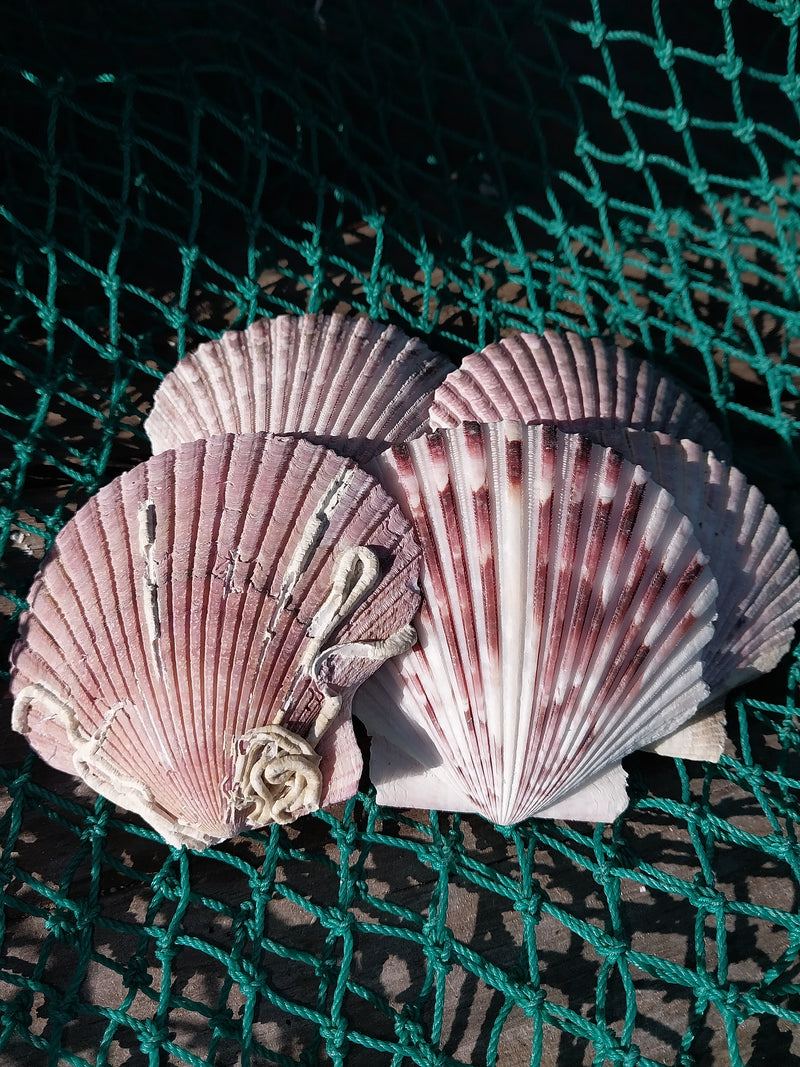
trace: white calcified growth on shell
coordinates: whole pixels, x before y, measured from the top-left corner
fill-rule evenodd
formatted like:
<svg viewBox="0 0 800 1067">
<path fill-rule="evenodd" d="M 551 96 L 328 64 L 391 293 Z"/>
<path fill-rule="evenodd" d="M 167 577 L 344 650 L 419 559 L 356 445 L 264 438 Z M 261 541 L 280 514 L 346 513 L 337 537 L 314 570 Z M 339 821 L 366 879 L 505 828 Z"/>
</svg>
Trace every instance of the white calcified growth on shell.
<svg viewBox="0 0 800 1067">
<path fill-rule="evenodd" d="M 108 799 L 141 816 L 172 844 L 190 844 L 203 846 L 211 842 L 198 834 L 196 827 L 185 824 L 161 811 L 147 785 L 138 778 L 120 771 L 113 761 L 105 758 L 103 745 L 118 713 L 123 710 L 124 705 L 120 703 L 108 709 L 102 722 L 92 734 L 87 735 L 77 721 L 74 708 L 40 683 L 25 686 L 15 697 L 12 714 L 12 728 L 26 737 L 36 730 L 28 718 L 33 705 L 66 733 L 71 749 L 71 769 L 91 787 Z"/>
<path fill-rule="evenodd" d="M 348 798 L 356 790 L 362 763 L 349 715 L 352 692 L 392 650 L 409 645 L 409 624 L 419 602 L 419 549 L 398 506 L 369 475 L 327 449 L 301 440 L 256 433 L 194 442 L 149 460 L 102 489 L 62 530 L 36 578 L 12 658 L 15 725 L 50 764 L 77 774 L 110 799 L 140 814 L 171 842 L 200 846 L 228 838 L 267 812 L 257 781 L 272 742 L 255 755 L 255 741 L 267 727 L 297 738 L 292 765 L 285 751 L 265 779 L 281 817 Z M 308 746 L 322 785 L 317 799 L 312 770 L 303 770 L 300 758 Z M 247 782 L 235 782 L 238 764 Z"/>
<path fill-rule="evenodd" d="M 320 757 L 311 743 L 274 723 L 253 730 L 237 740 L 234 747 L 235 764 L 232 804 L 248 811 L 248 825 L 255 827 L 276 823 L 289 823 L 299 812 L 316 810 L 319 806 L 322 788 L 322 777 L 319 767 Z"/>
<path fill-rule="evenodd" d="M 325 647 L 331 636 L 377 586 L 381 577 L 380 565 L 377 555 L 364 545 L 345 550 L 335 562 L 331 577 L 332 584 L 328 596 L 314 615 L 306 629 L 307 641 L 288 689 L 272 722 L 278 725 L 292 710 L 303 680 L 310 679 L 323 696 L 323 702 L 307 736 L 312 745 L 318 742 L 341 710 L 343 696 L 326 684 L 320 676 L 323 663 L 336 655 L 342 660 L 355 658 L 377 664 L 411 646 L 416 637 L 413 627 L 407 625 L 380 641 L 348 643 Z"/>
<path fill-rule="evenodd" d="M 513 823 L 530 816 L 569 812 L 569 817 L 608 818 L 626 805 L 620 760 L 630 752 L 666 734 L 688 719 L 709 692 L 702 679 L 702 651 L 711 636 L 716 587 L 685 517 L 676 510 L 667 494 L 615 453 L 551 428 L 498 423 L 439 431 L 379 458 L 382 475 L 411 519 L 423 548 L 423 605 L 415 621 L 420 643 L 387 665 L 357 694 L 357 712 L 373 735 L 370 771 L 381 803 L 428 804 L 447 809 L 479 811 L 500 823 Z M 421 786 L 415 797 L 411 779 Z"/>
<path fill-rule="evenodd" d="M 347 468 L 338 473 L 326 490 L 316 509 L 309 518 L 299 537 L 281 584 L 273 615 L 266 631 L 266 639 L 270 640 L 274 634 L 274 626 L 278 617 L 291 600 L 295 587 L 308 566 L 310 561 L 329 525 L 331 518 L 340 504 L 354 476 L 354 468 Z"/>
<path fill-rule="evenodd" d="M 330 657 L 353 658 L 376 664 L 411 647 L 417 637 L 413 628 L 407 624 L 384 640 L 325 646 L 328 641 L 381 581 L 379 557 L 366 546 L 355 546 L 344 551 L 334 563 L 330 592 L 306 628 L 307 641 L 285 696 L 269 725 L 252 730 L 235 740 L 233 750 L 236 761 L 231 790 L 232 804 L 239 809 L 252 805 L 247 817 L 248 826 L 260 826 L 272 822 L 289 822 L 300 811 L 315 811 L 320 805 L 322 779 L 316 747 L 342 710 L 343 694 L 320 679 L 321 663 Z M 294 709 L 302 684 L 309 680 L 321 692 L 323 700 L 305 739 L 279 725 Z M 315 537 L 309 535 L 308 526 L 301 539 L 301 545 L 311 541 L 317 548 L 323 515 L 329 520 L 342 496 L 338 491 L 326 493 L 326 502 L 316 516 Z M 310 561 L 311 551 L 307 548 L 298 567 L 294 558 L 290 571 L 293 588 Z M 284 578 L 282 593 L 288 586 Z"/>
<path fill-rule="evenodd" d="M 155 542 L 157 519 L 155 502 L 149 499 L 140 504 L 138 511 L 139 527 L 139 547 L 144 564 L 142 579 L 142 596 L 149 642 L 159 674 L 163 671 L 163 665 L 161 661 L 159 641 L 161 633 L 161 625 L 158 594 L 158 584 L 157 571 L 153 554 Z"/>
<path fill-rule="evenodd" d="M 226 432 L 245 433 L 262 431 L 300 433 L 364 463 L 387 446 L 405 440 L 423 424 L 432 393 L 454 366 L 428 349 L 420 340 L 407 338 L 397 327 L 377 324 L 364 317 L 314 314 L 303 316 L 285 315 L 252 323 L 245 331 L 228 331 L 219 340 L 204 343 L 168 374 L 156 393 L 145 427 L 156 454 L 186 441 Z"/>
</svg>

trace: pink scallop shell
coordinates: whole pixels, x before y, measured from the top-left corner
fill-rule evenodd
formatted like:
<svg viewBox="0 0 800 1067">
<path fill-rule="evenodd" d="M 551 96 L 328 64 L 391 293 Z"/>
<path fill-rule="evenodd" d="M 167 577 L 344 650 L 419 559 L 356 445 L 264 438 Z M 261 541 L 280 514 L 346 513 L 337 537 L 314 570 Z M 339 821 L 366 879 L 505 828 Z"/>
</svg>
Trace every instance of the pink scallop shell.
<svg viewBox="0 0 800 1067">
<path fill-rule="evenodd" d="M 689 440 L 677 441 L 664 434 L 586 427 L 587 436 L 619 451 L 626 459 L 642 466 L 672 495 L 679 510 L 689 517 L 718 584 L 718 619 L 706 655 L 705 677 L 713 700 L 758 675 L 772 670 L 789 650 L 794 636 L 793 624 L 800 618 L 800 560 L 777 514 L 758 489 L 749 484 L 741 472 Z"/>
<path fill-rule="evenodd" d="M 423 551 L 423 604 L 415 621 L 420 643 L 387 664 L 357 693 L 355 710 L 373 736 L 369 770 L 381 803 L 480 812 L 497 823 L 511 824 L 534 815 L 600 820 L 615 817 L 627 803 L 621 759 L 632 751 L 666 736 L 690 719 L 709 692 L 702 678 L 703 651 L 711 636 L 717 589 L 688 521 L 642 468 L 629 465 L 615 452 L 550 427 L 506 422 L 444 429 L 384 453 L 375 464 L 412 522 Z"/>
<path fill-rule="evenodd" d="M 298 433 L 364 463 L 389 445 L 407 440 L 424 421 L 433 391 L 453 369 L 453 365 L 395 327 L 377 324 L 365 317 L 315 314 L 300 316 L 287 315 L 256 321 L 244 331 L 228 331 L 218 340 L 205 343 L 181 361 L 159 386 L 145 428 L 156 454 L 181 443 L 218 434 L 258 432 Z"/>
<path fill-rule="evenodd" d="M 522 334 L 502 340 L 464 358 L 459 369 L 452 373 L 436 391 L 429 413 L 430 429 L 445 427 L 471 420 L 490 422 L 511 417 L 526 422 L 548 422 L 584 433 L 584 420 L 600 420 L 602 425 L 662 431 L 674 437 L 692 439 L 725 460 L 729 453 L 721 435 L 701 406 L 673 381 L 617 346 L 609 346 L 597 339 L 587 340 L 576 334 L 547 331 L 542 336 Z"/>
<path fill-rule="evenodd" d="M 102 489 L 61 531 L 36 577 L 12 657 L 14 724 L 48 763 L 83 777 L 99 792 L 145 817 L 169 842 L 200 847 L 232 837 L 243 828 L 290 820 L 317 803 L 329 804 L 355 793 L 362 764 L 349 716 L 352 692 L 387 656 L 415 639 L 409 623 L 419 603 L 419 548 L 400 509 L 381 487 L 351 461 L 313 443 L 263 433 L 198 440 L 143 463 Z"/>
</svg>

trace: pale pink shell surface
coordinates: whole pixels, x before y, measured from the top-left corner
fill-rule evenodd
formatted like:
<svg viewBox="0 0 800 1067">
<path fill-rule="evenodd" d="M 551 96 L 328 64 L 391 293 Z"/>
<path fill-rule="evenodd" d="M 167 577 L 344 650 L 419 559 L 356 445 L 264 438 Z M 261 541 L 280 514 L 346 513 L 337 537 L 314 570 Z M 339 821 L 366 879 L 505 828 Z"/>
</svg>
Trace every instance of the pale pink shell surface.
<svg viewBox="0 0 800 1067">
<path fill-rule="evenodd" d="M 602 425 L 661 431 L 678 438 L 689 438 L 726 460 L 729 453 L 720 433 L 701 406 L 684 390 L 645 361 L 639 361 L 619 347 L 607 345 L 598 339 L 587 340 L 576 334 L 547 331 L 542 336 L 522 334 L 502 340 L 464 358 L 459 368 L 450 375 L 436 391 L 429 413 L 430 428 L 448 427 L 469 420 L 488 422 L 509 418 L 538 423 L 546 422 L 584 432 L 584 420 L 600 421 Z"/>
<path fill-rule="evenodd" d="M 314 314 L 302 316 L 285 315 L 257 321 L 243 331 L 229 331 L 216 341 L 203 343 L 176 366 L 158 387 L 145 427 L 155 454 L 187 441 L 223 433 L 273 432 L 298 433 L 364 463 L 392 443 L 400 443 L 416 432 L 425 419 L 433 391 L 454 368 L 452 364 L 394 326 L 384 326 L 364 317 Z"/>
<path fill-rule="evenodd" d="M 608 820 L 627 804 L 622 757 L 682 726 L 709 694 L 702 677 L 703 652 L 712 634 L 717 589 L 688 521 L 642 468 L 631 466 L 615 452 L 551 427 L 507 422 L 442 430 L 386 452 L 375 465 L 411 520 L 423 550 L 423 604 L 415 621 L 419 644 L 387 664 L 358 691 L 355 710 L 372 736 L 370 771 L 380 803 L 480 812 L 497 823 L 511 824 L 533 815 Z"/>
<path fill-rule="evenodd" d="M 145 817 L 169 842 L 200 847 L 350 796 L 356 790 L 362 763 L 349 716 L 352 693 L 381 661 L 415 639 L 409 623 L 419 603 L 419 548 L 400 509 L 371 476 L 323 447 L 290 438 L 258 434 L 218 437 L 185 445 L 143 463 L 102 489 L 61 531 L 35 580 L 12 657 L 14 724 L 48 763 L 81 776 L 99 792 Z"/>
<path fill-rule="evenodd" d="M 718 613 L 714 635 L 706 652 L 705 678 L 711 689 L 710 700 L 716 700 L 734 687 L 772 669 L 789 650 L 794 636 L 794 624 L 800 617 L 800 560 L 780 519 L 758 489 L 748 483 L 741 472 L 689 440 L 677 441 L 662 433 L 586 427 L 587 436 L 617 450 L 627 459 L 642 466 L 672 495 L 679 510 L 688 516 L 719 586 Z"/>
</svg>

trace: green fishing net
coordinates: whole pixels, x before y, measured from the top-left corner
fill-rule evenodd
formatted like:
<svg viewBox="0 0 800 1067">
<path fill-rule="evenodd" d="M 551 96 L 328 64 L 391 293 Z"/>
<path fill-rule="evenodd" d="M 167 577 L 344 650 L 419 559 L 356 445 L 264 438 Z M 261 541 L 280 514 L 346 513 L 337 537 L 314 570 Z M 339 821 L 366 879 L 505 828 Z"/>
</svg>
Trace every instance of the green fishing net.
<svg viewBox="0 0 800 1067">
<path fill-rule="evenodd" d="M 800 464 L 797 453 L 800 200 L 798 0 L 407 2 L 53 2 L 20 2 L 3 13 L 0 241 L 0 611 L 3 669 L 37 562 L 67 518 L 99 487 L 150 454 L 141 426 L 159 379 L 193 344 L 266 313 L 350 308 L 399 325 L 453 358 L 510 332 L 560 326 L 617 340 L 672 374 L 704 404 L 732 444 L 735 462 L 774 504 L 795 538 L 800 530 Z M 9 728 L 10 700 L 3 698 L 0 762 L 0 1065 L 333 1065 L 772 1064 L 800 1058 L 798 654 L 775 671 L 727 699 L 729 746 L 717 767 L 641 754 L 627 760 L 632 806 L 611 826 L 532 821 L 507 830 L 476 818 L 379 808 L 368 786 L 349 804 L 200 853 L 170 849 L 139 820 L 41 763 Z"/>
</svg>

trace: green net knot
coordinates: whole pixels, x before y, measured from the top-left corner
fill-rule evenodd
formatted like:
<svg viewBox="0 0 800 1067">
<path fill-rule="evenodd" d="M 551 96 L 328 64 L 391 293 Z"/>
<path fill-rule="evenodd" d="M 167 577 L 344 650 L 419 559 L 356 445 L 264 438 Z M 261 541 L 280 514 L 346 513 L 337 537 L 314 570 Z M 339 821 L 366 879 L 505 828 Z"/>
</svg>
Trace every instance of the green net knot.
<svg viewBox="0 0 800 1067">
<path fill-rule="evenodd" d="M 141 990 L 147 989 L 153 985 L 153 976 L 149 973 L 146 961 L 140 957 L 134 957 L 124 968 L 121 973 L 121 977 L 127 986 L 132 989 Z"/>
<path fill-rule="evenodd" d="M 519 991 L 519 1004 L 527 1018 L 534 1018 L 539 1016 L 547 999 L 546 993 L 541 989 L 527 989 Z"/>
<path fill-rule="evenodd" d="M 666 71 L 670 70 L 674 65 L 674 46 L 672 40 L 666 39 L 658 43 L 654 49 L 654 53 L 657 60 L 662 69 Z"/>
<path fill-rule="evenodd" d="M 441 943 L 426 945 L 426 956 L 436 971 L 440 974 L 445 975 L 451 971 L 453 963 L 452 956 L 452 936 L 448 930 L 444 931 L 445 936 Z"/>
<path fill-rule="evenodd" d="M 11 1029 L 29 1029 L 32 1023 L 31 1009 L 32 995 L 24 990 L 19 992 L 13 1000 L 6 1004 L 0 1004 L 0 1015 L 6 1028 Z"/>
<path fill-rule="evenodd" d="M 611 114 L 614 119 L 618 121 L 624 118 L 627 112 L 625 95 L 622 90 L 616 89 L 608 94 L 608 102 Z"/>
<path fill-rule="evenodd" d="M 709 191 L 709 180 L 707 171 L 702 168 L 697 168 L 692 170 L 689 176 L 689 180 L 692 186 L 698 194 L 702 196 Z"/>
<path fill-rule="evenodd" d="M 333 909 L 329 914 L 322 917 L 322 921 L 331 936 L 338 938 L 343 938 L 349 933 L 355 917 L 348 911 L 343 909 Z"/>
<path fill-rule="evenodd" d="M 419 1014 L 415 1009 L 411 1008 L 405 1011 L 403 1015 L 396 1019 L 394 1026 L 397 1037 L 404 1045 L 425 1045 L 425 1038 L 424 1031 L 419 1021 Z"/>
<path fill-rule="evenodd" d="M 161 869 L 154 876 L 152 880 L 152 884 L 155 891 L 166 899 L 177 900 L 181 895 L 181 883 L 180 879 L 176 877 L 172 871 L 168 869 Z"/>
<path fill-rule="evenodd" d="M 349 1042 L 346 1024 L 342 1019 L 335 1023 L 332 1021 L 328 1023 L 324 1023 L 320 1025 L 320 1033 L 327 1046 L 329 1053 L 332 1051 L 338 1052 Z"/>
<path fill-rule="evenodd" d="M 45 929 L 50 933 L 59 941 L 68 942 L 74 939 L 77 933 L 77 929 L 74 915 L 64 909 L 57 908 L 53 913 L 45 918 L 44 923 Z"/>
<path fill-rule="evenodd" d="M 399 1040 L 406 1048 L 414 1047 L 413 1061 L 420 1067 L 442 1067 L 453 1062 L 446 1055 L 433 1049 L 428 1042 L 423 1028 L 417 1020 L 419 1015 L 414 1011 L 409 1011 L 406 1016 L 395 1021 L 395 1030 Z"/>
<path fill-rule="evenodd" d="M 750 144 L 754 142 L 756 137 L 756 125 L 752 118 L 747 118 L 736 125 L 732 132 L 743 144 Z"/>
<path fill-rule="evenodd" d="M 674 107 L 667 110 L 667 120 L 672 129 L 676 132 L 681 133 L 689 126 L 690 120 L 690 115 L 687 109 L 683 107 Z M 655 223 L 655 214 L 661 214 L 661 212 L 656 212 L 653 217 Z"/>
<path fill-rule="evenodd" d="M 168 1029 L 164 1026 L 158 1026 L 150 1019 L 141 1020 L 138 1037 L 140 1048 L 145 1055 L 154 1056 L 163 1050 L 169 1039 Z"/>
<path fill-rule="evenodd" d="M 104 842 L 108 834 L 108 827 L 107 825 L 109 816 L 106 802 L 101 799 L 98 803 L 96 813 L 87 815 L 85 825 L 80 834 L 80 839 L 83 843 L 91 845 L 92 841 Z"/>
<path fill-rule="evenodd" d="M 602 45 L 606 37 L 607 32 L 607 28 L 604 23 L 597 21 L 592 24 L 589 33 L 589 39 L 593 48 L 597 49 Z"/>
<path fill-rule="evenodd" d="M 609 966 L 620 968 L 628 953 L 629 949 L 629 945 L 625 943 L 617 941 L 612 941 L 603 944 L 603 954 L 606 961 Z"/>
<path fill-rule="evenodd" d="M 538 924 L 541 919 L 541 911 L 542 899 L 541 895 L 537 893 L 534 897 L 519 899 L 514 903 L 514 910 L 518 912 L 523 916 L 531 920 L 534 924 Z"/>
<path fill-rule="evenodd" d="M 743 61 L 741 57 L 730 52 L 717 57 L 717 70 L 725 80 L 732 81 L 738 79 L 742 72 L 743 68 Z"/>
</svg>

